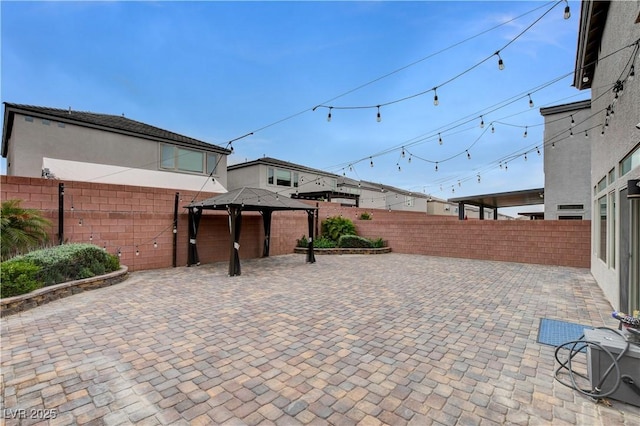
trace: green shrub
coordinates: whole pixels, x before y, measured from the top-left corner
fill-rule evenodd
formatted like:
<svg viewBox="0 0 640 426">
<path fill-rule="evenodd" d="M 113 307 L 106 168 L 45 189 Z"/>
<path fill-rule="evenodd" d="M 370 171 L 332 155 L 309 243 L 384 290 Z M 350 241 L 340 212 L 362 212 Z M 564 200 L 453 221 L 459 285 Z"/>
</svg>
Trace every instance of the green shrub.
<svg viewBox="0 0 640 426">
<path fill-rule="evenodd" d="M 375 248 L 381 248 L 385 247 L 385 243 L 383 239 L 381 238 L 376 238 L 378 239 L 372 239 L 371 241 L 374 249 Z"/>
<path fill-rule="evenodd" d="M 42 246 L 48 239 L 48 234 L 47 232 L 51 225 L 50 221 L 43 217 L 41 212 L 34 209 L 25 209 L 20 206 L 22 200 L 7 200 L 2 202 L 0 212 L 0 259 L 6 260 L 13 256 Z"/>
<path fill-rule="evenodd" d="M 372 220 L 372 216 L 371 214 L 367 212 L 364 212 L 360 214 L 359 219 L 362 220 Z"/>
<path fill-rule="evenodd" d="M 334 248 L 337 246 L 336 242 L 323 236 L 320 237 L 315 239 L 314 242 L 314 248 Z"/>
<path fill-rule="evenodd" d="M 118 257 L 110 254 L 95 245 L 87 244 L 66 244 L 41 250 L 37 250 L 16 258 L 24 260 L 41 267 L 41 271 L 38 275 L 45 287 L 62 282 L 91 277 L 114 271 L 120 268 Z"/>
<path fill-rule="evenodd" d="M 28 293 L 42 287 L 42 283 L 38 279 L 38 274 L 41 269 L 40 267 L 28 261 L 20 259 L 11 259 L 0 264 L 0 297 L 3 298 L 15 296 Z"/>
<path fill-rule="evenodd" d="M 306 237 L 306 236 L 303 235 L 301 238 L 296 241 L 296 247 L 308 248 L 308 241 Z"/>
<path fill-rule="evenodd" d="M 373 246 L 372 241 L 366 238 L 360 237 L 356 235 L 344 235 L 339 238 L 338 243 L 338 247 L 345 248 L 372 248 Z"/>
<path fill-rule="evenodd" d="M 346 235 L 357 235 L 353 222 L 349 219 L 344 217 L 338 216 L 333 216 L 335 217 L 330 217 L 322 221 L 321 225 L 322 235 L 325 237 L 337 242 L 341 236 Z"/>
</svg>

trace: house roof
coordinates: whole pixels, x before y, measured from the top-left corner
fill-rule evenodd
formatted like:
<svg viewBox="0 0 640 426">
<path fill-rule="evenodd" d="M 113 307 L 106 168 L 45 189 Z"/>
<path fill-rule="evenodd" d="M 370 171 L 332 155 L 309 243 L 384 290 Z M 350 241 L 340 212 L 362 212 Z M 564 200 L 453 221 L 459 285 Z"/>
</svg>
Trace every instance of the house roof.
<svg viewBox="0 0 640 426">
<path fill-rule="evenodd" d="M 204 209 L 217 210 L 226 210 L 228 206 L 235 206 L 247 211 L 259 211 L 296 210 L 316 210 L 317 208 L 285 196 L 281 196 L 274 192 L 259 188 L 242 187 L 217 196 L 200 201 L 195 201 L 186 206 L 186 208 L 200 207 Z"/>
<path fill-rule="evenodd" d="M 579 25 L 578 43 L 576 56 L 576 60 L 573 85 L 580 90 L 591 88 L 591 86 L 597 63 L 601 40 L 609 8 L 610 1 L 603 1 L 583 0 L 581 4 L 581 13 Z"/>
<path fill-rule="evenodd" d="M 308 167 L 302 165 L 281 160 L 270 157 L 265 157 L 250 161 L 227 166 L 228 171 L 256 165 L 266 165 L 285 168 L 297 171 L 306 172 L 332 177 L 339 177 L 339 175 L 321 170 Z"/>
<path fill-rule="evenodd" d="M 560 113 L 564 113 L 577 111 L 585 109 L 589 109 L 591 106 L 591 99 L 584 100 L 565 104 L 548 107 L 540 108 L 540 114 L 543 116 L 552 115 Z"/>
<path fill-rule="evenodd" d="M 14 117 L 16 113 L 72 124 L 129 135 L 161 142 L 169 142 L 187 147 L 198 148 L 225 154 L 231 154 L 230 150 L 205 142 L 121 116 L 89 112 L 77 111 L 70 109 L 62 109 L 10 103 L 4 102 L 5 110 L 2 141 L 2 156 L 7 157 L 8 141 L 11 136 Z"/>
</svg>

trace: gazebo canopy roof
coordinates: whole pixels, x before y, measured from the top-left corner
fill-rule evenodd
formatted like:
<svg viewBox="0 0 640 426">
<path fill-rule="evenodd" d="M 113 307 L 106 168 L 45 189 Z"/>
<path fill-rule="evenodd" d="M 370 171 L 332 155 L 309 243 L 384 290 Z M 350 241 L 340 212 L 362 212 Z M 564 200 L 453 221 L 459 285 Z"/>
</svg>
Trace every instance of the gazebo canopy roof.
<svg viewBox="0 0 640 426">
<path fill-rule="evenodd" d="M 195 201 L 186 206 L 186 208 L 200 207 L 206 210 L 225 210 L 230 206 L 240 207 L 244 211 L 267 211 L 290 210 L 316 210 L 317 208 L 296 200 L 292 199 L 285 195 L 281 196 L 274 192 L 259 188 L 242 187 L 223 194 L 200 201 Z"/>
</svg>

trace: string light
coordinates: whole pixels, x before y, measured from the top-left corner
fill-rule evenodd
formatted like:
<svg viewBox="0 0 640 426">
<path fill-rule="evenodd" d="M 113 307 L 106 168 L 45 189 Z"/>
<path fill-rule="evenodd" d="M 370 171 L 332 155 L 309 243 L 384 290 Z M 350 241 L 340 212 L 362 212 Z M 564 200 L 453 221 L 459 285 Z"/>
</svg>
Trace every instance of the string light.
<svg viewBox="0 0 640 426">
<path fill-rule="evenodd" d="M 405 151 L 404 147 L 402 147 L 401 156 L 403 158 L 405 158 Z"/>
<path fill-rule="evenodd" d="M 574 136 L 572 129 L 570 129 L 570 137 L 573 138 Z"/>
<path fill-rule="evenodd" d="M 158 246 L 157 242 L 155 239 L 153 244 L 154 248 L 157 248 Z"/>
<path fill-rule="evenodd" d="M 564 19 L 567 20 L 569 19 L 571 15 L 570 12 L 570 8 L 567 0 L 565 0 L 566 4 L 566 6 L 564 10 Z"/>
<path fill-rule="evenodd" d="M 401 169 L 401 165 L 400 167 L 399 163 L 397 163 L 398 170 L 400 173 Z"/>
<path fill-rule="evenodd" d="M 627 79 L 630 83 L 631 82 L 634 80 L 635 74 L 635 68 L 633 63 L 630 68 L 630 71 Z"/>
<path fill-rule="evenodd" d="M 119 247 L 117 250 L 117 256 L 120 257 L 121 257 L 121 250 Z"/>
<path fill-rule="evenodd" d="M 504 63 L 500 55 L 500 51 L 496 51 L 495 55 L 499 56 L 498 57 L 498 66 L 499 70 L 504 70 Z"/>
<path fill-rule="evenodd" d="M 528 160 L 527 155 L 527 153 L 525 153 L 524 156 L 524 160 L 527 161 Z"/>
<path fill-rule="evenodd" d="M 477 182 L 480 183 L 481 183 L 481 177 L 479 173 L 477 176 Z"/>
<path fill-rule="evenodd" d="M 138 246 L 136 244 L 136 250 L 135 255 L 138 256 L 139 256 L 140 253 L 139 250 Z"/>
<path fill-rule="evenodd" d="M 408 159 L 408 163 L 411 163 L 412 158 L 412 154 L 411 153 Z"/>
<path fill-rule="evenodd" d="M 433 88 L 434 92 L 434 98 L 433 102 L 434 106 L 438 106 L 439 104 L 439 102 L 437 92 L 437 87 L 435 87 Z"/>
<path fill-rule="evenodd" d="M 532 108 L 534 107 L 534 102 L 532 101 L 531 94 L 528 94 L 529 100 L 529 107 Z"/>
<path fill-rule="evenodd" d="M 79 226 L 82 226 L 83 224 L 83 219 L 81 219 L 83 218 L 79 219 Z"/>
<path fill-rule="evenodd" d="M 491 126 L 491 133 L 495 133 L 495 129 L 493 123 Z"/>
<path fill-rule="evenodd" d="M 370 167 L 373 167 L 374 165 L 372 159 L 372 157 L 370 157 Z"/>
<path fill-rule="evenodd" d="M 377 119 L 376 117 L 377 122 L 381 122 L 381 116 L 380 109 L 380 105 L 378 105 L 377 108 Z"/>
<path fill-rule="evenodd" d="M 571 119 L 571 126 L 574 126 L 575 122 L 573 115 L 570 115 Z"/>
<path fill-rule="evenodd" d="M 588 132 L 589 131 L 585 130 L 585 138 L 589 138 Z"/>
<path fill-rule="evenodd" d="M 480 124 L 480 128 L 484 128 L 484 122 L 482 114 L 480 117 L 481 121 Z"/>
<path fill-rule="evenodd" d="M 471 158 L 471 156 L 468 150 L 466 150 L 466 152 L 468 160 L 472 159 Z"/>
<path fill-rule="evenodd" d="M 538 155 L 539 155 L 540 157 L 541 153 L 538 147 L 536 145 L 536 150 Z"/>
<path fill-rule="evenodd" d="M 329 111 L 327 117 L 327 121 L 330 122 L 331 122 L 332 116 L 332 111 L 333 107 L 329 107 Z"/>
<path fill-rule="evenodd" d="M 509 163 L 505 162 L 505 171 L 508 170 L 508 164 Z"/>
<path fill-rule="evenodd" d="M 523 136 L 525 138 L 527 138 L 528 134 L 528 126 L 525 126 L 525 130 Z"/>
<path fill-rule="evenodd" d="M 555 141 L 552 141 L 551 149 L 552 147 L 552 149 L 555 148 Z"/>
<path fill-rule="evenodd" d="M 435 170 L 437 173 L 438 169 L 438 162 L 436 162 L 435 165 Z"/>
<path fill-rule="evenodd" d="M 93 234 L 90 234 L 89 241 L 91 242 L 93 239 Z"/>
<path fill-rule="evenodd" d="M 440 133 L 438 133 L 439 139 L 439 144 L 442 145 L 443 143 L 443 141 Z"/>
</svg>

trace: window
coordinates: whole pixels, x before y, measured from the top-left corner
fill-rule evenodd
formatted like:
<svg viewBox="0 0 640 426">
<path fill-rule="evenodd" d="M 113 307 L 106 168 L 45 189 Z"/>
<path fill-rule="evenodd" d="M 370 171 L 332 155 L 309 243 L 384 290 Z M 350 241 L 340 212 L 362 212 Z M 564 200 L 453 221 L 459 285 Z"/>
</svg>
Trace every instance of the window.
<svg viewBox="0 0 640 426">
<path fill-rule="evenodd" d="M 29 122 L 33 122 L 34 120 L 34 118 L 30 116 L 25 116 L 25 121 Z"/>
<path fill-rule="evenodd" d="M 615 169 L 611 169 L 608 174 L 608 183 L 610 184 L 614 182 L 616 178 L 615 175 Z"/>
<path fill-rule="evenodd" d="M 183 148 L 167 144 L 161 144 L 161 168 L 165 169 L 204 174 L 205 170 L 205 152 Z M 209 174 L 217 162 L 217 154 L 211 153 L 207 153 L 207 160 L 211 159 L 207 166 Z"/>
<path fill-rule="evenodd" d="M 292 182 L 291 175 L 291 171 L 285 170 L 279 170 L 279 168 L 276 172 L 276 182 L 277 186 L 283 186 L 290 187 Z"/>
<path fill-rule="evenodd" d="M 596 234 L 598 241 L 596 241 L 596 247 L 598 247 L 598 257 L 602 260 L 606 262 L 607 232 L 607 197 L 603 195 L 598 201 L 599 220 L 597 223 L 599 228 Z"/>
<path fill-rule="evenodd" d="M 297 188 L 298 186 L 299 188 L 299 174 L 298 172 L 294 172 L 293 175 L 293 186 Z"/>
<path fill-rule="evenodd" d="M 573 216 L 558 216 L 558 219 L 561 220 L 580 220 L 584 219 L 581 217 L 583 216 L 577 215 Z"/>
<path fill-rule="evenodd" d="M 59 122 L 57 124 L 59 128 L 65 128 L 65 123 Z"/>
<path fill-rule="evenodd" d="M 584 205 L 582 204 L 569 204 L 565 205 L 558 205 L 557 208 L 559 210 L 582 210 L 584 209 Z"/>
<path fill-rule="evenodd" d="M 634 168 L 640 165 L 640 145 L 637 145 L 620 163 L 620 176 L 623 176 Z"/>
<path fill-rule="evenodd" d="M 597 192 L 599 192 L 605 189 L 607 184 L 606 180 L 606 176 L 605 176 L 598 182 L 597 187 Z"/>
<path fill-rule="evenodd" d="M 42 121 L 41 121 L 43 125 L 48 125 L 46 126 L 50 125 L 50 120 L 46 119 L 42 119 Z"/>
<path fill-rule="evenodd" d="M 217 165 L 218 161 L 218 154 L 212 153 L 207 153 L 207 174 L 209 175 L 216 174 Z"/>
<path fill-rule="evenodd" d="M 615 192 L 611 192 L 609 195 L 609 202 L 610 214 L 608 215 L 610 218 L 608 226 L 609 226 L 608 232 L 610 252 L 609 255 L 608 263 L 611 268 L 615 267 L 616 248 L 615 239 L 615 225 L 616 211 Z"/>
<path fill-rule="evenodd" d="M 274 183 L 274 169 L 270 167 L 267 170 L 267 180 L 268 184 L 273 185 Z"/>
</svg>

